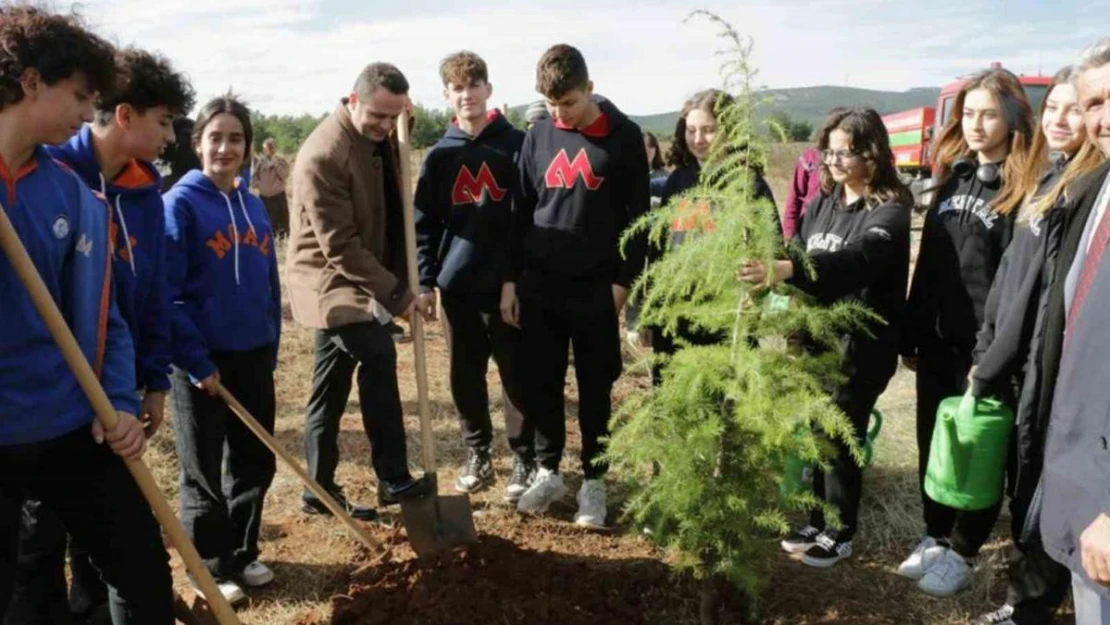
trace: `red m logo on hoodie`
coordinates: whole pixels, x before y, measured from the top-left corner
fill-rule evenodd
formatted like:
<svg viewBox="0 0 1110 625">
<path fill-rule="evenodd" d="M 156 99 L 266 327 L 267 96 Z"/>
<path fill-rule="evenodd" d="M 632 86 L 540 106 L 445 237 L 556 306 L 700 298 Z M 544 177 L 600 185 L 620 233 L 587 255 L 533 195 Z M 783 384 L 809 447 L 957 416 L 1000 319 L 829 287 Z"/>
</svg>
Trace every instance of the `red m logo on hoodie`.
<svg viewBox="0 0 1110 625">
<path fill-rule="evenodd" d="M 575 157 L 573 161 L 569 159 L 566 150 L 562 149 L 551 162 L 545 174 L 545 181 L 547 188 L 573 188 L 580 175 L 589 191 L 596 191 L 605 179 L 595 175 L 585 149 L 581 148 Z"/>
<path fill-rule="evenodd" d="M 462 166 L 456 178 L 452 192 L 452 205 L 459 205 L 477 203 L 482 196 L 483 191 L 488 192 L 490 198 L 495 202 L 502 201 L 507 191 L 503 188 L 499 187 L 487 163 L 483 162 L 476 177 L 466 165 Z"/>
</svg>

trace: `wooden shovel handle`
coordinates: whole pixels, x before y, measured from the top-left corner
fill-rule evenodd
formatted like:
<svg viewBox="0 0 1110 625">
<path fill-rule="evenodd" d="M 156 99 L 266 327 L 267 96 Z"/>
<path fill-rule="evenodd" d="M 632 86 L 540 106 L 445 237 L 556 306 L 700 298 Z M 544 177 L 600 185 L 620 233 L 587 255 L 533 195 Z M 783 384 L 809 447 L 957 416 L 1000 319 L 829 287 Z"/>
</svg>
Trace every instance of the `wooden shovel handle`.
<svg viewBox="0 0 1110 625">
<path fill-rule="evenodd" d="M 419 288 L 412 189 L 411 142 L 406 111 L 399 116 L 397 130 L 399 149 L 401 180 L 401 193 L 404 211 L 404 224 L 408 282 L 410 289 L 415 290 Z M 415 361 L 415 368 L 420 418 L 423 465 L 426 473 L 435 473 L 437 469 L 435 459 L 433 434 L 430 419 L 430 413 L 426 367 L 424 321 L 419 311 L 413 310 L 411 321 Z"/>
<path fill-rule="evenodd" d="M 118 422 L 118 416 L 115 410 L 24 247 L 4 209 L 0 206 L 0 246 L 21 281 L 93 408 L 97 418 L 105 431 L 114 429 Z M 125 460 L 126 465 L 165 531 L 198 584 L 220 625 L 240 625 L 237 616 L 219 590 L 174 512 L 158 487 L 148 467 L 140 460 Z"/>
<path fill-rule="evenodd" d="M 236 415 L 273 453 L 284 461 L 297 475 L 308 489 L 314 493 L 336 517 L 343 521 L 353 534 L 374 552 L 383 546 L 368 533 L 366 529 L 358 524 L 342 506 L 300 466 L 298 462 L 283 449 L 278 442 L 221 383 L 216 382 L 215 387 L 217 394 L 231 409 Z"/>
</svg>

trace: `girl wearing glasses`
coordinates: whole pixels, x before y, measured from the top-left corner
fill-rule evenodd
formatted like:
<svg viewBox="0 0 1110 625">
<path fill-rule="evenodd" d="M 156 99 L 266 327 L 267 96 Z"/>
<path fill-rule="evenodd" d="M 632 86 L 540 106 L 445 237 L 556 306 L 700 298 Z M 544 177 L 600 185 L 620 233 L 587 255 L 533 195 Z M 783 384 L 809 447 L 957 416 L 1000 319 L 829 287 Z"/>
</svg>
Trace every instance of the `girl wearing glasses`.
<svg viewBox="0 0 1110 625">
<path fill-rule="evenodd" d="M 832 389 L 832 400 L 852 422 L 857 439 L 862 443 L 872 409 L 897 367 L 897 346 L 904 309 L 909 260 L 911 195 L 898 179 L 887 132 L 878 113 L 872 109 L 854 108 L 832 113 L 819 134 L 819 147 L 822 157 L 820 194 L 806 208 L 787 254 L 793 258 L 776 261 L 769 267 L 754 260 L 743 265 L 738 278 L 751 284 L 787 282 L 827 305 L 846 300 L 860 301 L 885 320 L 844 335 L 843 369 L 849 377 Z M 803 554 L 804 564 L 824 569 L 851 555 L 862 489 L 862 470 L 841 441 L 832 440 L 838 452 L 827 471 L 814 471 L 814 494 L 839 509 L 840 528 L 827 524 L 820 508 L 811 512 L 807 526 L 792 533 L 780 544 L 786 552 Z M 814 276 L 807 273 L 804 255 L 814 269 Z"/>
<path fill-rule="evenodd" d="M 943 399 L 966 392 L 977 333 L 984 320 L 984 309 L 991 284 L 1012 234 L 1015 217 L 1024 198 L 1022 181 L 1031 165 L 1031 143 L 1034 132 L 1032 111 L 1017 77 L 1005 70 L 993 69 L 972 76 L 956 97 L 953 117 L 946 124 L 934 147 L 934 161 L 940 187 L 925 217 L 918 260 L 908 301 L 908 316 L 901 348 L 904 364 L 916 372 L 919 475 L 926 534 L 897 572 L 918 582 L 919 589 L 934 596 L 950 596 L 970 584 L 971 562 L 988 536 L 998 515 L 998 506 L 975 512 L 960 512 L 930 499 L 923 487 L 938 406 Z"/>
</svg>

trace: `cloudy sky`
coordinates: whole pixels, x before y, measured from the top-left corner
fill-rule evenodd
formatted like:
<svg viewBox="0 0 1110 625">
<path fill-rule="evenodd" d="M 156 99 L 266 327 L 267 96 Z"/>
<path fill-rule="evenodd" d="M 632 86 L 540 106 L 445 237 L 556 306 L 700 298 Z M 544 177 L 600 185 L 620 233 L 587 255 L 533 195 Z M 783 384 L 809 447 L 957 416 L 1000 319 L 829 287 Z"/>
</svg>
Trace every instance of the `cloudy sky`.
<svg viewBox="0 0 1110 625">
<path fill-rule="evenodd" d="M 1110 0 L 776 0 L 772 1 L 572 0 L 541 2 L 528 0 L 84 0 L 78 7 L 96 31 L 121 45 L 133 44 L 165 53 L 191 77 L 202 100 L 232 88 L 265 114 L 325 113 L 349 90 L 360 69 L 368 62 L 385 59 L 398 65 L 411 81 L 413 98 L 427 106 L 443 105 L 437 67 L 444 55 L 466 47 L 488 60 L 496 104 L 534 101 L 534 64 L 552 43 L 569 43 L 584 51 L 596 88 L 629 113 L 648 114 L 678 109 L 685 98 L 701 88 L 719 85 L 716 28 L 703 20 L 682 23 L 693 8 L 711 9 L 753 38 L 760 85 L 772 87 L 835 85 L 896 90 L 919 86 L 938 86 L 997 60 L 1019 73 L 1050 73 L 1073 60 L 1083 46 L 1110 33 L 1105 18 Z M 1100 17 L 1083 21 L 1083 14 Z"/>
</svg>

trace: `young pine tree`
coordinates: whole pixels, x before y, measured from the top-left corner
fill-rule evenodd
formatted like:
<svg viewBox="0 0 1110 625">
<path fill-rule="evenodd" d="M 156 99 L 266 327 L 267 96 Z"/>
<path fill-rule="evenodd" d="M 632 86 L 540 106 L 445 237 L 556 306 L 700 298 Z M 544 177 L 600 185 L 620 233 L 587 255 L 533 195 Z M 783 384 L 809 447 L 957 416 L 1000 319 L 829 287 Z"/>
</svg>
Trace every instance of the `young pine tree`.
<svg viewBox="0 0 1110 625">
<path fill-rule="evenodd" d="M 624 474 L 647 478 L 634 484 L 625 514 L 650 530 L 654 541 L 677 554 L 678 566 L 707 581 L 703 595 L 702 622 L 715 622 L 715 589 L 720 579 L 735 585 L 755 606 L 775 548 L 773 537 L 787 532 L 787 513 L 825 505 L 809 492 L 782 494 L 786 457 L 796 457 L 809 464 L 825 463 L 832 453 L 829 437 L 845 441 L 859 460 L 859 450 L 846 417 L 830 402 L 829 390 L 842 379 L 840 339 L 847 332 L 864 326 L 876 317 L 859 304 L 842 303 L 822 308 L 788 285 L 751 287 L 736 280 L 737 271 L 746 260 L 783 258 L 783 244 L 772 202 L 754 199 L 754 178 L 749 167 L 765 161 L 753 115 L 759 103 L 752 90 L 751 42 L 714 14 L 696 12 L 716 24 L 730 45 L 723 68 L 725 87 L 736 99 L 718 110 L 719 137 L 703 167 L 698 185 L 638 221 L 625 235 L 625 243 L 642 236 L 661 252 L 633 288 L 642 306 L 640 324 L 674 335 L 680 326 L 726 336 L 718 345 L 682 347 L 663 364 L 661 384 L 629 399 L 615 417 L 608 457 Z M 687 225 L 687 235 L 678 246 L 671 239 L 671 225 L 680 219 Z M 644 472 L 648 466 L 659 467 L 649 479 Z M 803 336 L 806 349 L 797 346 Z"/>
</svg>

